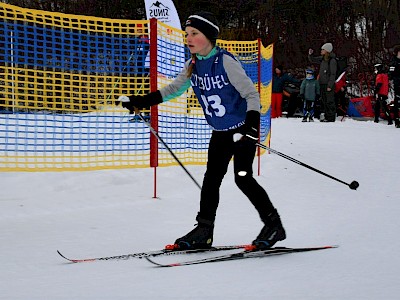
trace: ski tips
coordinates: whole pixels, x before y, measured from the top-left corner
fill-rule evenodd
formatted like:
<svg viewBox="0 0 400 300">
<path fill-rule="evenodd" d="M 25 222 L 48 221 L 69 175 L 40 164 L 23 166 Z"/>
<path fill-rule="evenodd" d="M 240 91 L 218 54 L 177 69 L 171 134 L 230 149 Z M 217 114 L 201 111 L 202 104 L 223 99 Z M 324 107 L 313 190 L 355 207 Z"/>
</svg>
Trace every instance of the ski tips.
<svg viewBox="0 0 400 300">
<path fill-rule="evenodd" d="M 74 263 L 77 262 L 73 260 L 68 258 L 62 254 L 58 249 L 57 252 L 61 257 L 70 262 Z"/>
<path fill-rule="evenodd" d="M 63 258 L 69 261 L 72 261 L 73 263 L 73 261 L 66 257 L 58 250 L 57 249 L 57 253 Z"/>
<path fill-rule="evenodd" d="M 62 258 L 63 258 L 70 262 L 74 263 L 87 262 L 92 262 L 97 260 L 92 258 L 88 259 L 72 259 L 68 258 L 62 254 L 58 249 L 57 252 Z"/>
<path fill-rule="evenodd" d="M 325 247 L 328 249 L 333 248 L 339 248 L 339 245 L 330 245 Z"/>
</svg>

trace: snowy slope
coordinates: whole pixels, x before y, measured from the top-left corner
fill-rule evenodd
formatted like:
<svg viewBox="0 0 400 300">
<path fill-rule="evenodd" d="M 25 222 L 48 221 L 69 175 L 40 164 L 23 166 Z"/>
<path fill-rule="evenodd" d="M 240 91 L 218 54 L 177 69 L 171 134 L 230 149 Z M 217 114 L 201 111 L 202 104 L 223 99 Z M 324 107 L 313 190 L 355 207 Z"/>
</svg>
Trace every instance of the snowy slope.
<svg viewBox="0 0 400 300">
<path fill-rule="evenodd" d="M 57 248 L 68 256 L 76 258 L 107 256 L 161 248 L 192 229 L 198 209 L 199 190 L 179 167 L 158 168 L 158 199 L 153 199 L 153 169 L 112 170 L 88 172 L 38 173 L 0 173 L 0 299 L 283 299 L 398 299 L 400 294 L 399 275 L 400 184 L 399 175 L 400 130 L 382 123 L 363 122 L 347 119 L 343 122 L 327 123 L 301 123 L 300 119 L 273 119 L 272 124 L 272 140 L 271 147 L 348 183 L 356 179 L 361 184 L 357 191 L 276 155 L 264 155 L 261 160 L 262 174 L 257 179 L 266 189 L 282 217 L 288 237 L 280 246 L 312 246 L 332 244 L 341 245 L 338 249 L 257 259 L 163 269 L 155 268 L 146 261 L 137 259 L 79 264 L 67 264 L 56 252 Z M 262 225 L 254 209 L 234 184 L 231 168 L 221 188 L 221 202 L 218 212 L 214 240 L 214 245 L 250 243 L 258 233 Z M 198 181 L 202 181 L 205 166 L 188 166 L 189 170 Z M 171 261 L 189 258 L 170 256 Z"/>
</svg>

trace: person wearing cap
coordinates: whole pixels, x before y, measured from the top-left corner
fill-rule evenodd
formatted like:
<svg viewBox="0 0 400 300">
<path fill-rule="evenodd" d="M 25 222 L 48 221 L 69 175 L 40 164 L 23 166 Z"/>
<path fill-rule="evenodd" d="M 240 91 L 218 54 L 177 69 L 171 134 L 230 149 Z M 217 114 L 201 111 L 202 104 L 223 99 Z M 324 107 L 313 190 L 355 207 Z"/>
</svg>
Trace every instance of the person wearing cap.
<svg viewBox="0 0 400 300">
<path fill-rule="evenodd" d="M 375 81 L 374 95 L 376 102 L 375 101 L 374 112 L 375 116 L 374 120 L 375 124 L 379 122 L 380 112 L 381 112 L 381 106 L 388 120 L 388 126 L 393 124 L 390 113 L 390 110 L 387 103 L 389 90 L 389 81 L 388 74 L 385 72 L 383 64 L 378 63 L 374 65 L 374 73 L 376 74 Z"/>
<path fill-rule="evenodd" d="M 302 122 L 313 122 L 315 101 L 319 98 L 320 92 L 320 86 L 314 75 L 314 70 L 311 68 L 307 68 L 305 72 L 306 72 L 306 78 L 302 82 L 300 88 L 300 97 L 304 100 L 303 107 L 303 118 Z"/>
<path fill-rule="evenodd" d="M 277 65 L 274 70 L 273 74 L 272 83 L 271 108 L 271 118 L 278 118 L 282 116 L 282 110 L 283 92 L 285 83 L 288 82 L 299 84 L 302 82 L 295 78 L 284 72 L 284 69 L 282 65 Z"/>
<path fill-rule="evenodd" d="M 147 29 L 142 25 L 145 25 L 140 23 L 136 24 L 134 32 L 136 36 L 133 42 L 136 48 L 133 54 L 134 58 L 132 62 L 134 66 L 133 71 L 138 81 L 141 80 L 142 86 L 146 89 L 150 89 L 150 76 L 149 78 L 150 71 L 148 59 L 148 55 L 150 48 L 150 39 L 146 31 Z M 150 113 L 147 111 L 142 114 L 146 121 L 150 120 Z M 137 122 L 141 119 L 136 115 L 129 120 L 132 122 Z"/>
<path fill-rule="evenodd" d="M 219 199 L 220 186 L 228 168 L 229 163 L 234 155 L 233 165 L 235 182 L 239 188 L 249 199 L 254 206 L 265 225 L 258 236 L 252 243 L 254 248 L 260 249 L 271 248 L 276 242 L 286 239 L 286 234 L 277 211 L 271 202 L 267 193 L 258 183 L 253 176 L 252 166 L 256 150 L 255 144 L 259 136 L 260 110 L 260 97 L 251 80 L 246 74 L 240 63 L 231 53 L 216 46 L 216 41 L 220 30 L 215 16 L 208 12 L 199 12 L 188 17 L 185 23 L 185 28 L 187 44 L 192 56 L 185 64 L 183 69 L 178 75 L 173 82 L 157 91 L 144 96 L 129 96 L 129 102 L 122 102 L 123 106 L 131 111 L 163 103 L 183 94 L 191 85 L 203 109 L 206 120 L 213 130 L 209 144 L 207 165 L 200 196 L 200 208 L 196 218 L 197 226 L 190 232 L 175 241 L 173 249 L 189 249 L 208 248 L 212 247 L 214 226 Z M 235 142 L 233 138 L 239 135 L 239 140 Z"/>
<path fill-rule="evenodd" d="M 149 67 L 150 66 L 146 65 L 146 60 L 148 53 L 150 49 L 150 41 L 149 37 L 146 33 L 145 29 L 142 24 L 138 23 L 140 24 L 136 24 L 136 29 L 135 34 L 137 35 L 135 39 L 134 43 L 136 47 L 135 56 L 135 75 L 138 76 L 148 77 L 149 71 Z"/>
<path fill-rule="evenodd" d="M 324 43 L 321 48 L 321 55 L 316 57 L 312 56 L 313 53 L 313 49 L 309 49 L 308 58 L 311 63 L 320 65 L 319 69 L 318 80 L 320 85 L 321 93 L 321 97 L 322 111 L 324 114 L 324 118 L 320 117 L 320 121 L 325 122 L 335 122 L 336 118 L 336 107 L 334 94 L 335 88 L 335 79 L 337 67 L 336 56 L 333 52 L 333 45 L 330 43 Z"/>
<path fill-rule="evenodd" d="M 400 45 L 396 45 L 393 50 L 393 57 L 389 65 L 389 74 L 390 80 L 394 81 L 393 82 L 394 96 L 394 106 L 393 110 L 395 123 L 396 128 L 400 128 L 399 110 L 400 108 Z"/>
</svg>

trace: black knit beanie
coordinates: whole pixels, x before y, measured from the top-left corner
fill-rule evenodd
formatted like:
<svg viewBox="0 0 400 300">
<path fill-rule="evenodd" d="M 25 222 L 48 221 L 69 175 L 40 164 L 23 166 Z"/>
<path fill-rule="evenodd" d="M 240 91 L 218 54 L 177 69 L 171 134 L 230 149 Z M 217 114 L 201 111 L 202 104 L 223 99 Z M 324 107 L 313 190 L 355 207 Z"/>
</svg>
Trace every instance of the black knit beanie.
<svg viewBox="0 0 400 300">
<path fill-rule="evenodd" d="M 218 23 L 217 20 L 213 14 L 209 12 L 206 12 L 202 11 L 204 12 L 199 12 L 189 16 L 185 23 L 185 28 L 188 26 L 193 27 L 197 29 L 203 33 L 213 44 L 215 44 L 218 37 L 219 31 Z"/>
</svg>

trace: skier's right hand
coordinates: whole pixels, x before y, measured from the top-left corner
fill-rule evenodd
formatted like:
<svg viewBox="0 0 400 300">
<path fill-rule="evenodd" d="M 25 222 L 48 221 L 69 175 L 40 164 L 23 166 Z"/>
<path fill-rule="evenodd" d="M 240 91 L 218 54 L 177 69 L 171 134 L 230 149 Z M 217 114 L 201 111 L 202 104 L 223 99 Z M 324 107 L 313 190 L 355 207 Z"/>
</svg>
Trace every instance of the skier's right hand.
<svg viewBox="0 0 400 300">
<path fill-rule="evenodd" d="M 148 108 L 151 106 L 159 104 L 163 102 L 162 96 L 159 90 L 156 91 L 143 96 L 139 96 L 133 95 L 129 96 L 129 101 L 125 101 L 121 99 L 121 98 L 125 98 L 126 100 L 126 96 L 122 96 L 120 97 L 122 104 L 122 107 L 127 108 L 130 112 L 132 115 L 135 111 L 135 108 L 139 109 Z"/>
</svg>

